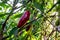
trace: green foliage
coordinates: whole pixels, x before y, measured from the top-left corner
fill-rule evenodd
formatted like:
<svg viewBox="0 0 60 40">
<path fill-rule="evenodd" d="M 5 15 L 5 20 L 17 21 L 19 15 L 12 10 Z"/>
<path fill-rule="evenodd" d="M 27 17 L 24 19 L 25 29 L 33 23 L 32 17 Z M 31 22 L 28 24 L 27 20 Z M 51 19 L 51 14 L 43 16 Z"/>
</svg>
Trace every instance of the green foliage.
<svg viewBox="0 0 60 40">
<path fill-rule="evenodd" d="M 53 27 L 53 26 L 59 26 L 60 25 L 60 4 L 59 4 L 60 3 L 60 0 L 57 0 L 55 1 L 55 0 L 33 0 L 31 1 L 31 0 L 28 2 L 28 0 L 23 0 L 23 1 L 19 0 L 16 3 L 14 2 L 14 0 L 13 0 L 13 2 L 11 2 L 11 4 L 7 3 L 8 1 L 10 1 L 10 0 L 1 0 L 2 2 L 0 2 L 0 32 L 2 30 L 2 26 L 4 22 L 6 21 L 6 25 L 4 29 L 3 35 L 5 38 L 6 36 L 10 36 L 6 38 L 6 40 L 41 40 L 44 39 L 44 36 L 45 38 L 48 38 L 49 40 L 56 40 L 57 39 L 57 40 L 60 39 L 58 36 L 60 35 L 60 33 L 56 34 L 57 32 L 53 32 L 52 35 L 50 35 L 50 37 L 48 38 L 49 34 L 53 31 L 53 28 L 56 29 L 56 28 Z M 21 17 L 23 15 L 24 11 L 29 10 L 31 14 L 30 14 L 30 18 L 29 21 L 28 21 L 27 24 L 28 22 L 31 22 L 31 25 L 32 25 L 31 29 L 28 31 L 25 30 L 26 28 L 22 28 L 21 31 L 23 31 L 21 35 L 19 34 L 20 33 L 20 31 L 18 32 L 19 29 L 17 28 L 17 24 L 19 22 L 19 20 Z M 53 3 L 58 1 L 58 4 L 54 5 L 55 3 Z M 10 15 L 8 20 L 6 21 L 6 19 L 7 19 L 8 15 Z M 18 4 L 20 3 L 20 4 L 23 4 L 21 6 L 16 4 Z M 52 10 L 49 11 L 49 12 L 48 11 L 49 9 L 51 9 L 51 7 L 52 7 Z M 57 12 L 55 16 L 54 12 Z M 13 7 L 13 3 L 15 3 Z M 33 22 L 30 21 L 34 20 Z M 26 25 L 23 26 L 25 27 Z M 52 7 L 54 5 L 54 7 Z M 18 11 L 16 12 L 16 10 Z M 46 13 L 47 11 L 48 13 Z M 35 19 L 37 19 L 36 21 Z M 20 1 L 21 1 L 21 2 Z M 16 5 L 17 5 L 17 6 Z M 18 7 L 19 6 L 19 7 Z M 16 12 L 16 13 L 15 13 Z M 38 19 L 37 18 L 38 18 Z M 46 36 L 46 37 L 45 36 Z M 57 36 L 57 37 L 56 37 Z"/>
<path fill-rule="evenodd" d="M 14 27 L 10 32 L 9 34 L 10 36 L 14 34 L 18 28 L 16 27 Z"/>
<path fill-rule="evenodd" d="M 56 25 L 57 26 L 59 26 L 60 24 L 60 20 L 58 19 L 57 18 Z"/>
<path fill-rule="evenodd" d="M 33 2 L 35 7 L 40 10 L 43 11 L 44 10 L 43 5 L 37 2 Z"/>
<path fill-rule="evenodd" d="M 7 13 L 1 14 L 3 12 L 0 12 L 0 18 L 1 17 L 2 17 L 9 14 L 10 13 Z"/>
</svg>

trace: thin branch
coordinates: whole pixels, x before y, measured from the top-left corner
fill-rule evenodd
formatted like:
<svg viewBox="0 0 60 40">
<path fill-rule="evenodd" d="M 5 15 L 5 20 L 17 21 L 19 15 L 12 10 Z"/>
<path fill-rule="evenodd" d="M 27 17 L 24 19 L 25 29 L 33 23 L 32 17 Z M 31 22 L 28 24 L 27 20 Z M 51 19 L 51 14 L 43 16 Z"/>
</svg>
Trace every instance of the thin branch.
<svg viewBox="0 0 60 40">
<path fill-rule="evenodd" d="M 56 26 L 53 24 L 48 20 L 47 20 L 54 28 Z"/>
<path fill-rule="evenodd" d="M 52 32 L 48 35 L 48 39 L 46 40 L 49 40 L 49 37 L 57 30 L 52 30 Z"/>
<path fill-rule="evenodd" d="M 52 31 L 48 36 L 50 37 L 56 30 L 52 30 Z"/>
<path fill-rule="evenodd" d="M 18 2 L 18 0 L 14 0 L 13 4 L 14 2 L 13 7 L 15 7 Z"/>
<path fill-rule="evenodd" d="M 58 3 L 58 2 L 52 6 L 46 13 L 50 12 Z"/>
<path fill-rule="evenodd" d="M 7 20 L 8 20 L 10 16 L 9 14 L 5 21 L 2 25 L 2 29 L 4 30 L 4 28 L 6 25 Z"/>
<path fill-rule="evenodd" d="M 49 38 L 56 30 L 54 30 L 55 26 L 55 25 L 52 24 L 48 19 L 47 21 L 52 25 L 54 26 L 52 27 L 54 27 L 52 31 L 48 36 L 48 39 L 46 40 L 50 39 Z"/>
<path fill-rule="evenodd" d="M 2 27 L 1 34 L 2 36 L 0 36 L 3 40 L 3 33 L 4 29 L 6 25 L 7 21 L 13 13 L 14 9 L 14 6 L 13 5 L 11 12 L 10 13 L 7 17 L 3 24 L 2 23 Z M 14 5 L 16 3 L 12 4 Z M 1 39 L 0 38 L 0 40 L 1 40 Z"/>
<path fill-rule="evenodd" d="M 12 15 L 15 8 L 14 8 L 17 3 L 17 2 L 15 4 L 15 1 L 16 1 L 18 0 L 15 0 L 14 1 L 14 3 L 12 9 L 10 13 L 7 17 L 3 24 L 2 23 L 2 27 L 3 31 L 5 26 L 6 26 L 6 23 L 10 16 Z"/>
</svg>

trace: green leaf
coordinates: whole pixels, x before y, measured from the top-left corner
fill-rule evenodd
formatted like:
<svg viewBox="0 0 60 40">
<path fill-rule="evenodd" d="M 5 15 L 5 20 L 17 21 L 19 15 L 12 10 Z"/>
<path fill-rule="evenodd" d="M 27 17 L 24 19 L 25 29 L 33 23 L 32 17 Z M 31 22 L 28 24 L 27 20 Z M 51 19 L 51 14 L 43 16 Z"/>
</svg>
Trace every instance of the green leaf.
<svg viewBox="0 0 60 40">
<path fill-rule="evenodd" d="M 43 5 L 37 2 L 34 2 L 34 6 L 38 9 L 42 11 L 44 10 L 43 7 Z"/>
<path fill-rule="evenodd" d="M 6 2 L 10 0 L 0 0 L 4 3 L 8 3 Z"/>
<path fill-rule="evenodd" d="M 11 7 L 12 6 L 7 4 L 7 5 L 4 3 L 0 3 L 0 7 L 1 6 L 5 8 Z"/>
<path fill-rule="evenodd" d="M 9 14 L 10 13 L 6 13 L 2 14 L 0 12 L 0 17 L 2 17 Z"/>
<path fill-rule="evenodd" d="M 55 24 L 56 26 L 60 25 L 60 20 L 58 18 Z"/>
<path fill-rule="evenodd" d="M 19 19 L 22 15 L 23 14 L 19 14 L 15 15 L 11 18 L 18 18 L 19 16 Z"/>
<path fill-rule="evenodd" d="M 28 36 L 26 32 L 23 32 L 21 36 L 20 34 L 19 40 L 25 40 L 27 36 Z"/>
<path fill-rule="evenodd" d="M 14 34 L 15 34 L 15 33 L 18 28 L 16 27 L 14 27 L 10 32 L 9 34 L 10 36 Z"/>
</svg>

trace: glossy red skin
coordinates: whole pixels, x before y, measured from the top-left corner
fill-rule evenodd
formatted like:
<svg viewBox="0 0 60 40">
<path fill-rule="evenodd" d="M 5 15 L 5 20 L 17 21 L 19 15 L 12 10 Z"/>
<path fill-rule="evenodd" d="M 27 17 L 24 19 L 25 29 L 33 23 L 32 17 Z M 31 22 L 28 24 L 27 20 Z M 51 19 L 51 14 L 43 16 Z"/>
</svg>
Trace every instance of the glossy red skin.
<svg viewBox="0 0 60 40">
<path fill-rule="evenodd" d="M 20 19 L 18 24 L 17 27 L 19 28 L 23 26 L 29 19 L 30 15 L 30 12 L 29 11 L 25 11 L 25 12 Z"/>
</svg>

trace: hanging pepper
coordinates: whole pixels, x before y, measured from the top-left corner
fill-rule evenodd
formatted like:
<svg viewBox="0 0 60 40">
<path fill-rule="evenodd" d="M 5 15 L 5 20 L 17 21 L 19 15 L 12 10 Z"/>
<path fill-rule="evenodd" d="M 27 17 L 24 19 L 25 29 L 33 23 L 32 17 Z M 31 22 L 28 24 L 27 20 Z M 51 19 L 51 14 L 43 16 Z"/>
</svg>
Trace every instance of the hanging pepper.
<svg viewBox="0 0 60 40">
<path fill-rule="evenodd" d="M 28 31 L 31 27 L 31 25 L 29 25 L 26 27 L 26 31 Z"/>
<path fill-rule="evenodd" d="M 23 26 L 29 19 L 30 15 L 30 12 L 29 11 L 25 11 L 25 12 L 20 19 L 17 26 L 19 28 Z"/>
</svg>

